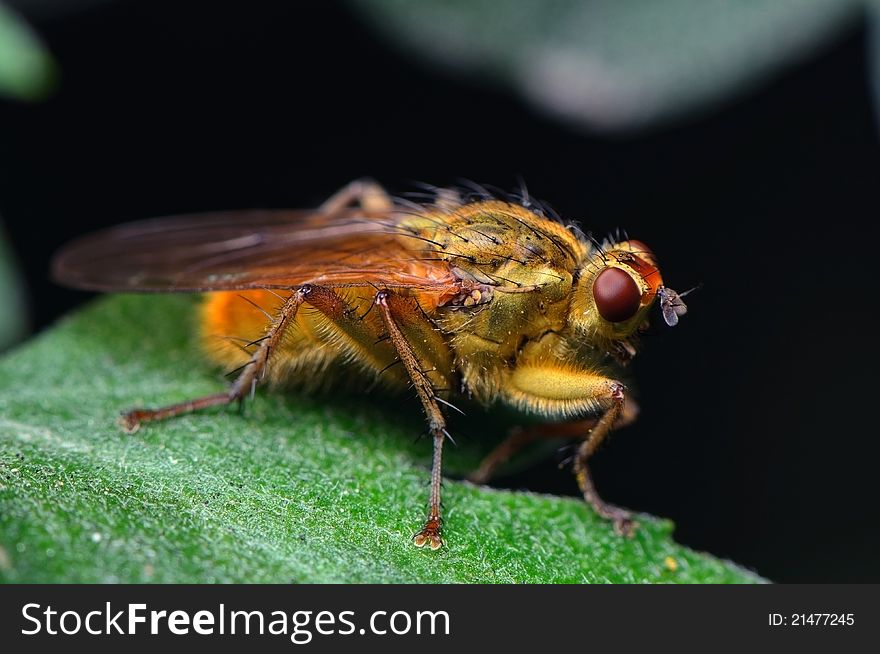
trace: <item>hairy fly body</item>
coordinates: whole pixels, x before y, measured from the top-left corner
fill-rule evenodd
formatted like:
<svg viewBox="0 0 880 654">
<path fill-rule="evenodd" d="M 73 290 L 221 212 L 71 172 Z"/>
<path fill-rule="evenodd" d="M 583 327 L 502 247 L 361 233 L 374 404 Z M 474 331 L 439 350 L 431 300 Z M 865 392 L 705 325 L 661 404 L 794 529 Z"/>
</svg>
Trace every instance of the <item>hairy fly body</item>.
<svg viewBox="0 0 880 654">
<path fill-rule="evenodd" d="M 632 420 L 637 412 L 618 376 L 636 353 L 636 335 L 646 327 L 652 306 L 659 301 L 665 321 L 674 325 L 687 310 L 680 296 L 664 285 L 652 250 L 637 240 L 599 242 L 549 216 L 524 195 L 516 201 L 479 190 L 468 192 L 440 189 L 422 203 L 393 199 L 371 181 L 353 182 L 315 210 L 236 212 L 166 218 L 123 225 L 71 243 L 54 259 L 54 278 L 70 286 L 105 291 L 202 292 L 201 339 L 209 359 L 239 372 L 227 391 L 156 409 L 133 409 L 122 417 L 124 427 L 133 433 L 144 423 L 244 399 L 260 382 L 307 387 L 338 383 L 343 377 L 365 387 L 378 384 L 393 390 L 414 389 L 425 413 L 434 448 L 428 516 L 414 543 L 436 549 L 442 546 L 440 497 L 442 451 L 449 434 L 445 416 L 462 393 L 488 406 L 499 402 L 546 419 L 549 425 L 516 431 L 486 458 L 471 479 L 485 483 L 498 465 L 525 444 L 545 436 L 580 440 L 574 459 L 574 473 L 585 500 L 621 534 L 631 534 L 635 524 L 629 512 L 603 502 L 594 489 L 587 462 L 611 429 Z"/>
</svg>

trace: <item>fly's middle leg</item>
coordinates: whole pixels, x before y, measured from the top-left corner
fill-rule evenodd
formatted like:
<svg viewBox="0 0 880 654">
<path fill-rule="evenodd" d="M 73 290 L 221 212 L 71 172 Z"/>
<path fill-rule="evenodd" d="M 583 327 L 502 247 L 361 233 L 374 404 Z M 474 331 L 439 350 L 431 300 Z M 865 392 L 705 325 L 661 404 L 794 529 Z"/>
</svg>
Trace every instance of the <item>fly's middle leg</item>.
<svg viewBox="0 0 880 654">
<path fill-rule="evenodd" d="M 452 354 L 444 338 L 422 311 L 414 298 L 385 291 L 377 292 L 370 310 L 360 314 L 342 296 L 332 289 L 315 287 L 305 301 L 329 320 L 328 326 L 337 331 L 336 347 L 345 350 L 349 357 L 358 361 L 362 366 L 378 375 L 391 370 L 396 358 L 405 368 L 406 376 L 416 390 L 425 412 L 434 444 L 428 517 L 423 529 L 413 537 L 415 545 L 436 550 L 442 546 L 441 490 L 443 445 L 448 434 L 441 404 L 449 404 L 442 397 L 448 390 L 452 366 Z"/>
<path fill-rule="evenodd" d="M 398 356 L 405 367 L 424 409 L 433 441 L 433 454 L 428 515 L 422 530 L 414 536 L 413 541 L 417 547 L 427 546 L 436 551 L 442 546 L 441 490 L 442 480 L 442 454 L 445 441 L 449 434 L 446 428 L 446 421 L 439 404 L 445 402 L 439 398 L 437 388 L 429 373 L 444 373 L 435 367 L 428 372 L 425 368 L 425 361 L 410 342 L 417 342 L 430 346 L 431 340 L 440 338 L 434 327 L 410 298 L 400 297 L 388 291 L 380 291 L 376 296 L 376 303 L 381 313 L 385 328 Z M 408 338 L 406 332 L 418 331 L 422 339 Z"/>
</svg>

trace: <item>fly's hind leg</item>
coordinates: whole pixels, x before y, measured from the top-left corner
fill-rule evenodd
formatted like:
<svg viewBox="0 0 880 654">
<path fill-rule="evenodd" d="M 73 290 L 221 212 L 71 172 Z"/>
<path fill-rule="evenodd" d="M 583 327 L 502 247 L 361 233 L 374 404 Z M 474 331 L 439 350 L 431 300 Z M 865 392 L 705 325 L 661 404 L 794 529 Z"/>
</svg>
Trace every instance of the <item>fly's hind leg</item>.
<svg viewBox="0 0 880 654">
<path fill-rule="evenodd" d="M 509 403 L 521 409 L 551 417 L 589 413 L 596 414 L 595 422 L 586 432 L 574 458 L 574 473 L 579 488 L 586 502 L 590 504 L 597 514 L 612 522 L 617 533 L 628 536 L 633 534 L 637 525 L 629 511 L 605 502 L 596 492 L 588 466 L 589 460 L 613 428 L 620 423 L 625 415 L 625 388 L 622 383 L 592 371 L 552 366 L 532 365 L 515 368 L 510 374 L 504 398 Z"/>
<path fill-rule="evenodd" d="M 273 317 L 263 338 L 259 340 L 258 346 L 242 369 L 239 375 L 227 391 L 155 409 L 134 409 L 123 414 L 120 419 L 121 426 L 128 433 L 135 433 L 144 422 L 163 420 L 213 406 L 225 405 L 241 400 L 252 392 L 258 382 L 263 378 L 272 353 L 276 350 L 286 330 L 295 319 L 299 308 L 311 290 L 311 286 L 306 285 L 293 291 Z"/>
</svg>

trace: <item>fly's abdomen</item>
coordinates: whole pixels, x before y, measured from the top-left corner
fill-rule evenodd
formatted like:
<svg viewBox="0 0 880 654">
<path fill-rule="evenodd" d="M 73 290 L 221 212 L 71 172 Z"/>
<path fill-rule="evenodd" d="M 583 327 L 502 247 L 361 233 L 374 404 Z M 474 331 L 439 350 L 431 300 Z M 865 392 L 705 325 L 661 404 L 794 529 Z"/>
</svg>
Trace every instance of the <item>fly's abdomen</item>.
<svg viewBox="0 0 880 654">
<path fill-rule="evenodd" d="M 357 287 L 335 291 L 343 304 L 343 310 L 331 317 L 306 304 L 297 314 L 295 324 L 288 329 L 276 352 L 272 353 L 272 364 L 269 369 L 272 382 L 310 388 L 327 388 L 338 385 L 341 376 L 347 385 L 367 387 L 378 379 L 384 386 L 406 388 L 407 380 L 402 366 L 397 365 L 397 355 L 387 338 L 379 313 L 370 309 L 375 293 L 374 289 Z M 282 301 L 274 292 L 262 290 L 250 290 L 241 292 L 219 292 L 206 295 L 201 311 L 201 337 L 203 348 L 212 362 L 231 370 L 247 364 L 252 350 L 267 333 L 270 317 Z M 428 333 L 404 323 L 402 327 L 420 358 L 425 364 L 426 372 L 440 388 L 450 387 L 453 366 L 451 352 L 443 336 L 433 330 Z"/>
</svg>

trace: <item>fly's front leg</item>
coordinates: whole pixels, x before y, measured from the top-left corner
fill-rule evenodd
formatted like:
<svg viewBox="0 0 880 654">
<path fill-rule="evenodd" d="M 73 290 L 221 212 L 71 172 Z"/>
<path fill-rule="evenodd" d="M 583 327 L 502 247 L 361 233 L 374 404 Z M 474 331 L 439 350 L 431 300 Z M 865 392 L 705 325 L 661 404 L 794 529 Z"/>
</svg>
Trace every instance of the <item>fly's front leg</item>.
<svg viewBox="0 0 880 654">
<path fill-rule="evenodd" d="M 574 473 L 580 490 L 584 498 L 600 516 L 612 521 L 616 532 L 630 537 L 637 526 L 630 512 L 604 502 L 596 492 L 588 466 L 588 461 L 610 432 L 626 415 L 625 387 L 622 383 L 592 371 L 547 364 L 533 365 L 519 365 L 510 372 L 504 398 L 507 402 L 527 412 L 541 414 L 551 418 L 588 413 L 596 415 L 594 425 L 582 434 L 584 439 L 579 446 L 574 459 Z"/>
<path fill-rule="evenodd" d="M 321 212 L 331 214 L 336 213 L 354 204 L 364 210 L 380 212 L 389 210 L 393 208 L 393 201 L 384 188 L 374 181 L 369 179 L 361 179 L 351 182 L 323 202 L 319 208 Z"/>
<path fill-rule="evenodd" d="M 598 515 L 612 522 L 617 533 L 626 536 L 632 536 L 637 526 L 630 511 L 605 502 L 596 492 L 587 462 L 608 434 L 623 411 L 625 403 L 625 386 L 615 381 L 610 391 L 611 404 L 605 411 L 579 447 L 575 456 L 574 469 L 576 480 L 585 500 L 591 505 Z"/>
<path fill-rule="evenodd" d="M 242 399 L 253 391 L 256 385 L 263 377 L 272 354 L 283 337 L 285 331 L 295 319 L 298 309 L 311 291 L 311 287 L 307 285 L 293 291 L 273 317 L 257 347 L 249 360 L 243 367 L 239 375 L 227 391 L 155 409 L 137 409 L 126 412 L 120 419 L 121 426 L 128 433 L 135 433 L 144 422 L 162 420 L 189 413 L 208 407 L 226 405 Z"/>
<path fill-rule="evenodd" d="M 435 388 L 418 355 L 405 334 L 403 329 L 416 330 L 424 338 L 423 343 L 430 345 L 431 340 L 440 339 L 432 324 L 408 298 L 404 298 L 387 291 L 380 291 L 376 296 L 376 302 L 391 341 L 407 371 L 424 409 L 433 441 L 433 455 L 428 516 L 424 526 L 412 539 L 417 547 L 427 546 L 436 551 L 442 546 L 441 490 L 442 478 L 442 452 L 447 433 L 445 419 L 439 405 Z"/>
</svg>

